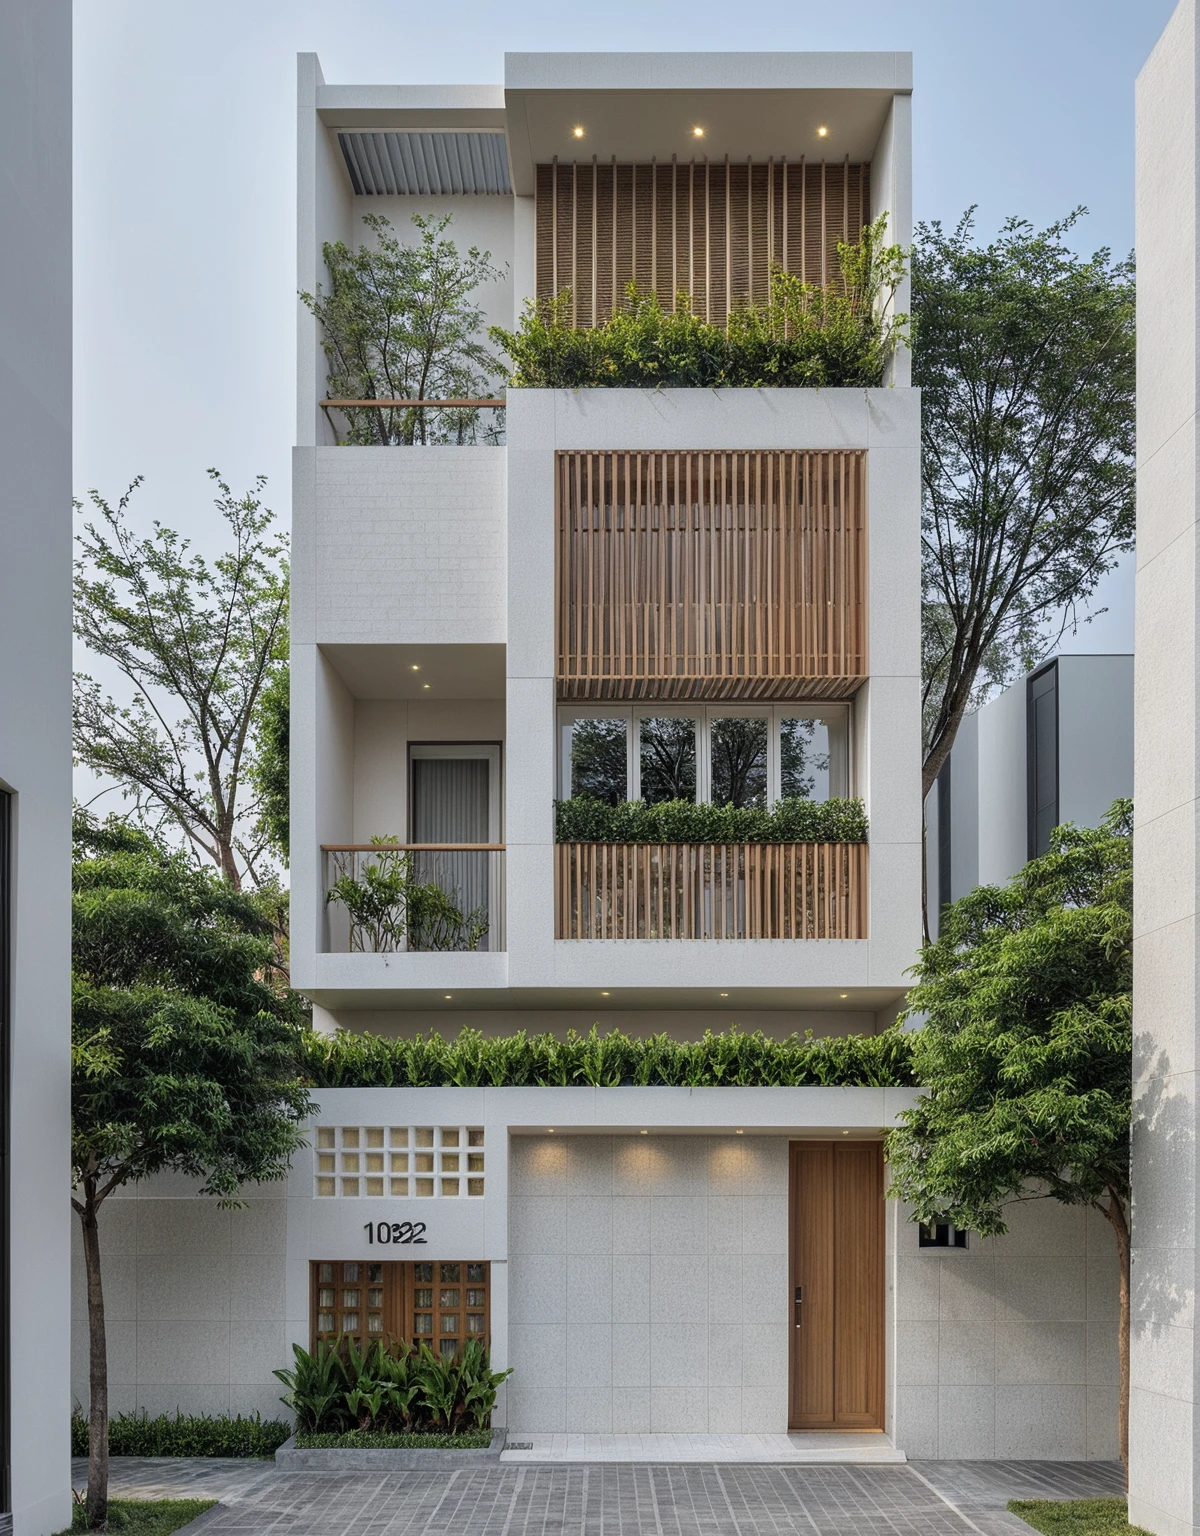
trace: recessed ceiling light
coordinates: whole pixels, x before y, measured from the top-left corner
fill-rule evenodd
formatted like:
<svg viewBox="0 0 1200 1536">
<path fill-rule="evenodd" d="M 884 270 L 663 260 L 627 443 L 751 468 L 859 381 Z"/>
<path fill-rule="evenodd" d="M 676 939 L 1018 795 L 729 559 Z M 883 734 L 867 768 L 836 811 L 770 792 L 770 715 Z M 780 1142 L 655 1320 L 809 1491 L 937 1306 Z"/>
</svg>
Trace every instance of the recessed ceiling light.
<svg viewBox="0 0 1200 1536">
<path fill-rule="evenodd" d="M 606 997 L 611 994 L 607 991 L 601 991 L 600 996 Z"/>
<path fill-rule="evenodd" d="M 849 1130 L 843 1130 L 842 1134 L 844 1135 L 842 1136 L 847 1136 L 850 1134 Z"/>
<path fill-rule="evenodd" d="M 743 1135 L 745 1131 L 741 1128 L 737 1128 L 735 1134 L 739 1135 Z"/>
<path fill-rule="evenodd" d="M 727 998 L 730 994 L 727 992 L 723 992 L 719 994 L 723 998 Z"/>
<path fill-rule="evenodd" d="M 584 128 L 580 125 L 576 125 L 573 130 L 573 136 L 578 139 L 584 137 Z"/>
<path fill-rule="evenodd" d="M 423 689 L 427 690 L 431 688 L 431 686 L 428 682 L 423 684 Z"/>
<path fill-rule="evenodd" d="M 452 1000 L 452 994 L 445 994 L 444 996 L 445 1000 Z"/>
<path fill-rule="evenodd" d="M 823 138 L 827 136 L 829 129 L 825 126 L 819 126 L 817 130 L 817 136 Z"/>
<path fill-rule="evenodd" d="M 555 1129 L 556 1128 L 550 1127 L 546 1129 L 548 1134 L 553 1134 Z"/>
<path fill-rule="evenodd" d="M 642 1129 L 640 1132 L 641 1135 L 647 1135 L 649 1134 L 647 1129 Z"/>
<path fill-rule="evenodd" d="M 705 131 L 704 127 L 698 125 L 693 127 L 692 133 L 694 137 L 701 138 L 705 135 Z"/>
<path fill-rule="evenodd" d="M 411 664 L 411 670 L 415 672 L 420 670 L 419 664 Z"/>
<path fill-rule="evenodd" d="M 839 994 L 839 998 L 846 999 L 848 996 L 848 994 L 843 992 Z"/>
</svg>

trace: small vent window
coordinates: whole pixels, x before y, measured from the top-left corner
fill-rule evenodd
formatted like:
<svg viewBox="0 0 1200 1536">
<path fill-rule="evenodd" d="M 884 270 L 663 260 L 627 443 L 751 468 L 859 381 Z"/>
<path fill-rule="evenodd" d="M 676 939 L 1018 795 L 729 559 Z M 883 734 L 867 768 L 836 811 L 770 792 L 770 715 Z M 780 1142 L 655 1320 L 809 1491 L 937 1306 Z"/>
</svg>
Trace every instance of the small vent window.
<svg viewBox="0 0 1200 1536">
<path fill-rule="evenodd" d="M 315 1138 L 315 1195 L 326 1198 L 459 1198 L 482 1197 L 485 1189 L 484 1134 L 481 1126 L 318 1126 Z"/>
<path fill-rule="evenodd" d="M 935 1248 L 948 1249 L 952 1248 L 966 1249 L 968 1236 L 967 1232 L 947 1223 L 919 1224 L 919 1245 L 920 1249 Z"/>
</svg>

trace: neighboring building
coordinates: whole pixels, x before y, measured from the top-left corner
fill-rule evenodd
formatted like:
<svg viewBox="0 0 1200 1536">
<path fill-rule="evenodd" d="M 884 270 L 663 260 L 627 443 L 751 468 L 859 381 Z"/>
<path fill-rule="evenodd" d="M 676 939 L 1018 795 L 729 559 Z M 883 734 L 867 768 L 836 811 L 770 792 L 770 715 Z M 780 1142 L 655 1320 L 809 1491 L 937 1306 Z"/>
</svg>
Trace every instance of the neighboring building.
<svg viewBox="0 0 1200 1536">
<path fill-rule="evenodd" d="M 1067 822 L 1089 827 L 1098 825 L 1115 800 L 1133 794 L 1133 655 L 1067 655 L 1051 658 L 963 720 L 951 752 L 926 803 L 927 874 L 930 921 L 935 933 L 939 908 L 982 884 L 1004 884 L 1030 859 L 1047 851 L 1051 830 Z"/>
<path fill-rule="evenodd" d="M 509 391 L 504 445 L 336 447 L 319 329 L 301 310 L 295 464 L 292 662 L 292 982 L 312 999 L 318 1027 L 381 1032 L 602 1028 L 688 1037 L 735 1023 L 770 1033 L 876 1031 L 894 1019 L 920 937 L 919 406 L 904 353 L 880 390 Z M 924 1248 L 904 1211 L 884 1203 L 881 1134 L 913 1095 L 879 1088 L 502 1088 L 322 1090 L 313 1139 L 285 1186 L 227 1214 L 164 1181 L 111 1202 L 106 1241 L 124 1255 L 111 1306 L 116 1407 L 271 1410 L 288 1345 L 338 1333 L 490 1339 L 495 1360 L 514 1369 L 499 1416 L 514 1432 L 883 1429 L 910 1456 L 1112 1456 L 1116 1439 L 1115 1258 L 1099 1218 L 1080 1210 L 1022 1208 L 1007 1240 Z M 411 213 L 452 213 L 457 243 L 488 248 L 507 271 L 482 297 L 490 319 L 511 325 L 526 298 L 572 287 L 577 321 L 590 324 L 631 276 L 669 301 L 683 287 L 714 320 L 765 286 L 772 262 L 821 277 L 841 240 L 884 211 L 896 240 L 910 241 L 910 60 L 906 54 L 545 55 L 509 55 L 504 87 L 327 87 L 313 55 L 300 58 L 299 288 L 323 281 L 322 243 L 365 239 L 363 215 L 384 212 L 403 236 Z M 871 820 L 867 846 L 556 844 L 554 802 L 584 785 L 604 797 L 861 795 Z M 468 949 L 353 947 L 345 913 L 326 894 L 377 835 L 414 845 L 421 874 L 481 919 Z"/>
<path fill-rule="evenodd" d="M 1197 69 L 1200 40 L 1196 0 L 1182 0 L 1137 79 L 1138 536 L 1136 590 L 1134 969 L 1134 1089 L 1130 1450 L 1130 1521 L 1160 1536 L 1189 1536 L 1200 1528 L 1200 1339 L 1195 1313 L 1200 1174 L 1196 1154 L 1200 1123 L 1200 986 L 1200 873 L 1198 869 L 1200 725 L 1197 419 L 1200 367 L 1198 330 L 1200 229 L 1197 186 L 1200 85 Z"/>
<path fill-rule="evenodd" d="M 69 1525 L 71 1512 L 68 1428 L 70 1207 L 69 1178 L 71 702 L 71 243 L 71 8 L 69 0 L 0 0 L 0 437 L 4 479 L 0 508 L 0 896 L 0 1531 L 41 1536 Z"/>
</svg>

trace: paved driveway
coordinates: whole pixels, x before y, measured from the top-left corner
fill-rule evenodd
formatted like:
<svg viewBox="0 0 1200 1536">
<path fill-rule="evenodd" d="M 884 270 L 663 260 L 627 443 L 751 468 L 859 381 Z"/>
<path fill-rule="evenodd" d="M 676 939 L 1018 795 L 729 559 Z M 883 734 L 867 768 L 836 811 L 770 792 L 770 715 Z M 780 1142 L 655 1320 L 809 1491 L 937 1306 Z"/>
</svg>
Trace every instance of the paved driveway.
<svg viewBox="0 0 1200 1536">
<path fill-rule="evenodd" d="M 1120 1491 L 1120 1468 L 1094 1464 L 945 1463 L 898 1466 L 577 1465 L 502 1467 L 398 1475 L 278 1473 L 270 1463 L 128 1460 L 113 1462 L 113 1495 L 219 1497 L 222 1503 L 188 1528 L 199 1536 L 968 1536 L 1009 1536 L 1029 1529 L 1002 1509 L 1007 1497 L 1095 1495 Z"/>
</svg>

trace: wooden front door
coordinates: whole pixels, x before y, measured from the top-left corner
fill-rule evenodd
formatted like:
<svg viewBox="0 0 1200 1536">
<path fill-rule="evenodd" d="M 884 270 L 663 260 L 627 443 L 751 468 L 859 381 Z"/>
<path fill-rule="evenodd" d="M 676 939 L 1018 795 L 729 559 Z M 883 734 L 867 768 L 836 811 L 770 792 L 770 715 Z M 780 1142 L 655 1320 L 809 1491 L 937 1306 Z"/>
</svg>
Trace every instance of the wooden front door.
<svg viewBox="0 0 1200 1536">
<path fill-rule="evenodd" d="M 793 1142 L 790 1147 L 790 1210 L 791 1328 L 789 1428 L 796 1430 L 878 1430 L 883 1428 L 883 1377 L 884 1263 L 882 1146 L 877 1142 Z"/>
</svg>

